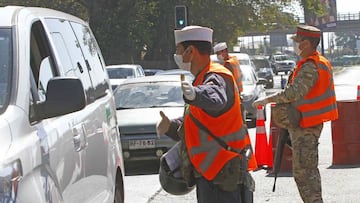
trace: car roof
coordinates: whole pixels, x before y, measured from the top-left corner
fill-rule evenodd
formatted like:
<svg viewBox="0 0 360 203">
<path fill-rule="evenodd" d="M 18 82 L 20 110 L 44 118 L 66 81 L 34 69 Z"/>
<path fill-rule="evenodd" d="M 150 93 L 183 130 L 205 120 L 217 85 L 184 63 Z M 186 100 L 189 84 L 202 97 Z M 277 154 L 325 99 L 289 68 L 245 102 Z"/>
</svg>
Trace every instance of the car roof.
<svg viewBox="0 0 360 203">
<path fill-rule="evenodd" d="M 151 76 L 141 77 L 126 79 L 121 85 L 131 84 L 136 83 L 141 83 L 158 82 L 180 82 L 180 76 L 178 75 L 153 75 Z"/>
<path fill-rule="evenodd" d="M 141 65 L 137 64 L 118 64 L 116 65 L 108 65 L 107 64 L 106 69 L 123 68 L 134 68 L 141 67 Z"/>
<path fill-rule="evenodd" d="M 249 59 L 250 58 L 248 54 L 244 53 L 227 53 L 231 56 L 236 56 L 239 60 L 244 59 Z"/>
<path fill-rule="evenodd" d="M 227 53 L 231 56 L 235 56 L 239 59 L 237 60 L 250 60 L 250 56 L 248 54 L 244 53 Z M 211 61 L 215 62 L 219 62 L 218 58 L 217 60 L 217 55 L 215 54 L 214 54 L 210 55 L 210 57 Z"/>
<path fill-rule="evenodd" d="M 192 74 L 189 71 L 181 69 L 167 69 L 169 70 L 165 70 L 158 73 L 155 75 L 176 75 L 183 74 L 187 75 L 188 74 Z"/>
<path fill-rule="evenodd" d="M 87 23 L 81 19 L 72 15 L 59 11 L 47 8 L 35 7 L 13 6 L 6 6 L 4 7 L 0 7 L 0 20 L 1 18 L 0 25 L 2 27 L 9 27 L 15 25 L 13 24 L 18 22 L 15 19 L 22 14 L 27 17 L 32 15 L 38 17 L 42 18 L 49 17 L 47 18 L 53 17 L 57 18 L 70 20 L 75 22 L 79 22 L 83 24 L 89 24 Z"/>
</svg>

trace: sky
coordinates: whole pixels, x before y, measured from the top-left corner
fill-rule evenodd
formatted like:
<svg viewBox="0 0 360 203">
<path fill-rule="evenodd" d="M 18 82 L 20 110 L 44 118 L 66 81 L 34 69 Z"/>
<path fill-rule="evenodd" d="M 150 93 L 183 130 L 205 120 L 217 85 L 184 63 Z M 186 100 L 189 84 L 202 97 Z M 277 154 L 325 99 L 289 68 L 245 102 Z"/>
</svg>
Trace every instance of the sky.
<svg viewBox="0 0 360 203">
<path fill-rule="evenodd" d="M 338 13 L 342 14 L 351 13 L 355 13 L 360 14 L 360 1 L 358 0 L 336 0 L 337 12 Z M 263 43 L 264 40 L 264 36 L 257 36 L 253 37 L 244 37 L 243 39 L 239 39 L 246 45 L 243 46 L 247 47 L 251 47 L 253 41 Z M 293 9 L 289 9 L 289 11 L 294 13 L 300 16 L 303 16 L 303 9 L 297 4 L 292 4 Z M 324 47 L 325 49 L 329 46 L 328 45 L 329 34 L 326 34 L 322 37 L 324 37 Z M 330 35 L 332 35 L 331 32 Z M 269 38 L 266 39 L 269 40 Z M 287 40 L 290 41 L 292 40 Z"/>
<path fill-rule="evenodd" d="M 339 13 L 359 13 L 360 11 L 360 2 L 357 0 L 338 0 L 336 1 L 337 11 Z"/>
<path fill-rule="evenodd" d="M 360 1 L 358 0 L 336 0 L 336 3 L 337 13 L 359 13 L 360 11 Z M 304 12 L 302 8 L 301 9 L 299 5 L 296 1 L 296 3 L 294 3 L 293 7 L 300 10 L 299 12 L 295 12 L 303 16 L 304 14 Z"/>
<path fill-rule="evenodd" d="M 349 13 L 359 13 L 360 11 L 360 1 L 358 0 L 336 0 L 337 13 L 342 13 L 340 14 Z M 294 12 L 298 15 L 301 16 L 305 15 L 303 14 L 303 10 L 299 5 L 297 1 L 296 0 L 292 6 L 295 8 L 295 11 L 291 9 L 290 8 L 290 12 Z"/>
</svg>

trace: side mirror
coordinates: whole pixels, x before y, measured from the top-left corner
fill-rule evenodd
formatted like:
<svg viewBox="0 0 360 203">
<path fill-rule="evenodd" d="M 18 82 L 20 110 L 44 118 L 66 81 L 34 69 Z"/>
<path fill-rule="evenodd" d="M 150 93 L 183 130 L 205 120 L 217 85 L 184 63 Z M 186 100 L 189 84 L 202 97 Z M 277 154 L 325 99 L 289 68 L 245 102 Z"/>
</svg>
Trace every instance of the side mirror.
<svg viewBox="0 0 360 203">
<path fill-rule="evenodd" d="M 50 118 L 63 115 L 77 111 L 83 109 L 86 105 L 86 98 L 84 89 L 81 81 L 77 78 L 72 78 L 56 77 L 48 81 L 46 95 L 46 101 L 36 104 L 35 108 L 37 119 L 41 120 L 43 119 Z"/>
</svg>

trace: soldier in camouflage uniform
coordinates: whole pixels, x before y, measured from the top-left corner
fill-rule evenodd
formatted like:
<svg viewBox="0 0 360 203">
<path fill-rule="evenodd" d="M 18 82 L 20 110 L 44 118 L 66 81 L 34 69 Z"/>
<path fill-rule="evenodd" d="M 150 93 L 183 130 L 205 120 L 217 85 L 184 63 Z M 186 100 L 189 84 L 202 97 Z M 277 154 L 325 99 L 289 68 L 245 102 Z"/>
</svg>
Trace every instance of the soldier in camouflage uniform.
<svg viewBox="0 0 360 203">
<path fill-rule="evenodd" d="M 318 167 L 318 142 L 323 126 L 323 122 L 337 119 L 338 114 L 337 111 L 331 64 L 322 56 L 316 50 L 319 43 L 321 34 L 320 30 L 313 26 L 298 26 L 296 34 L 293 38 L 294 42 L 294 50 L 301 58 L 294 70 L 294 73 L 285 89 L 281 92 L 269 96 L 265 98 L 261 98 L 254 102 L 252 106 L 264 105 L 268 103 L 287 104 L 293 111 L 285 110 L 289 121 L 284 121 L 286 127 L 289 131 L 292 145 L 293 171 L 293 175 L 302 199 L 305 203 L 318 203 L 323 202 L 321 188 L 321 179 Z M 299 114 L 300 118 L 294 119 L 295 114 Z"/>
</svg>

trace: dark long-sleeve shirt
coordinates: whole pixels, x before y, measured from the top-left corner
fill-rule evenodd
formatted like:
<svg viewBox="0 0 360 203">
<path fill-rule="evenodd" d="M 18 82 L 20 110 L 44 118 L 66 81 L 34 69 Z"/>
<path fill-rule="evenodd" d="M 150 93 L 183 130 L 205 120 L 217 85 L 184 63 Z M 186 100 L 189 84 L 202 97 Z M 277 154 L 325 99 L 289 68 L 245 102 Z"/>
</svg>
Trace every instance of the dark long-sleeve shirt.
<svg viewBox="0 0 360 203">
<path fill-rule="evenodd" d="M 185 98 L 184 99 L 186 103 L 196 106 L 204 110 L 208 114 L 214 117 L 218 116 L 230 109 L 234 102 L 234 85 L 233 81 L 228 78 L 216 73 L 209 73 L 204 76 L 204 82 L 200 85 L 194 86 L 196 94 L 195 100 L 190 101 Z M 170 128 L 166 134 L 168 136 L 175 140 L 180 140 L 177 134 L 177 130 L 183 120 L 182 116 L 181 118 L 171 120 Z"/>
</svg>

